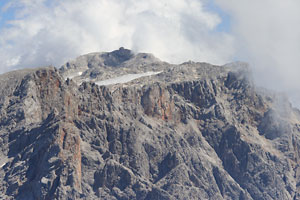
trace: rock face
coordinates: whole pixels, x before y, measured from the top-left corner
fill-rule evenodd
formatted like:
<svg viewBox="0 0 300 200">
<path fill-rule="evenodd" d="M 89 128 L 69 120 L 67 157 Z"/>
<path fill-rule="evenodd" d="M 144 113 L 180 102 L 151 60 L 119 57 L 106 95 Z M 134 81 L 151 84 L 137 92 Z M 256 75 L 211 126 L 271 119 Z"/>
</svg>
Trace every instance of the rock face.
<svg viewBox="0 0 300 200">
<path fill-rule="evenodd" d="M 0 167 L 0 199 L 7 199 L 163 199 L 300 199 L 299 189 L 300 139 L 300 112 L 292 107 L 283 97 L 255 87 L 251 80 L 247 66 L 242 63 L 234 63 L 222 66 L 215 66 L 205 63 L 186 62 L 180 65 L 173 65 L 163 62 L 149 54 L 135 54 L 123 48 L 112 52 L 88 54 L 66 64 L 58 70 L 53 67 L 21 70 L 0 75 Z M 148 71 L 159 72 L 155 74 L 135 79 L 130 82 L 103 86 L 97 85 L 97 81 L 118 77 L 122 75 L 144 73 Z"/>
</svg>

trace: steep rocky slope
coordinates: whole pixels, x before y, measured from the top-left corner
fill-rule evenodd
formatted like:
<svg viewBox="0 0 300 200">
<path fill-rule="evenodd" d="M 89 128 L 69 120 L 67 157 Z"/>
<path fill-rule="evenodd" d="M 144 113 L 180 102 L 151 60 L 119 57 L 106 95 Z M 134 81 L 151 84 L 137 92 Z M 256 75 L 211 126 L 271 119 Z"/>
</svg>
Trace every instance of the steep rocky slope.
<svg viewBox="0 0 300 200">
<path fill-rule="evenodd" d="M 169 199 L 299 199 L 300 127 L 300 112 L 292 107 L 285 98 L 262 89 L 257 89 L 252 83 L 247 65 L 242 63 L 234 63 L 223 66 L 216 66 L 205 63 L 186 62 L 180 65 L 174 65 L 163 62 L 149 54 L 135 54 L 128 50 L 122 48 L 113 52 L 87 54 L 67 63 L 58 70 L 53 67 L 15 71 L 0 76 L 0 167 L 0 198 L 5 199 Z M 103 85 L 101 81 L 109 79 L 119 80 L 119 76 L 123 81 Z M 135 78 L 128 78 L 127 74 L 133 74 Z"/>
</svg>

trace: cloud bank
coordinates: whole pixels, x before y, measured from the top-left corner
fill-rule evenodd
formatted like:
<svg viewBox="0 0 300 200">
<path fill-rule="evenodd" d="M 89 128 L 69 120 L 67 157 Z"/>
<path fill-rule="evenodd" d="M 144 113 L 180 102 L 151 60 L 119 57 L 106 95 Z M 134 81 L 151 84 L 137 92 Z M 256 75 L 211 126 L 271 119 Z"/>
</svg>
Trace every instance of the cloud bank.
<svg viewBox="0 0 300 200">
<path fill-rule="evenodd" d="M 11 20 L 6 22 L 5 26 L 0 27 L 0 73 L 19 68 L 49 65 L 54 65 L 58 67 L 66 61 L 83 54 L 102 51 L 111 51 L 123 46 L 138 52 L 151 52 L 161 59 L 175 64 L 189 60 L 209 62 L 215 64 L 223 64 L 235 60 L 246 61 L 250 63 L 257 84 L 273 89 L 286 92 L 300 108 L 300 68 L 298 59 L 300 52 L 300 0 L 294 0 L 164 0 L 63 0 L 9 0 L 1 9 L 2 17 L 9 13 Z M 230 19 L 230 27 L 226 24 Z"/>
<path fill-rule="evenodd" d="M 233 54 L 233 37 L 227 33 L 215 31 L 222 19 L 215 13 L 205 7 L 206 0 L 138 0 L 63 0 L 12 0 L 3 8 L 1 12 L 15 12 L 14 20 L 9 21 L 7 25 L 0 29 L 0 72 L 8 71 L 16 68 L 33 67 L 52 64 L 58 67 L 65 62 L 70 59 L 86 53 L 100 51 L 109 51 L 117 49 L 121 46 L 132 49 L 137 52 L 148 52 L 153 53 L 161 59 L 174 63 L 179 63 L 189 60 L 204 61 L 219 64 L 229 61 Z"/>
<path fill-rule="evenodd" d="M 251 65 L 257 83 L 262 86 L 287 93 L 295 104 L 300 107 L 300 56 L 300 11 L 299 13 L 300 4 L 300 0 L 238 0 L 216 0 L 216 3 L 226 12 L 230 15 L 232 26 L 232 35 L 235 39 L 236 43 L 236 56 L 240 59 L 248 61 Z"/>
</svg>

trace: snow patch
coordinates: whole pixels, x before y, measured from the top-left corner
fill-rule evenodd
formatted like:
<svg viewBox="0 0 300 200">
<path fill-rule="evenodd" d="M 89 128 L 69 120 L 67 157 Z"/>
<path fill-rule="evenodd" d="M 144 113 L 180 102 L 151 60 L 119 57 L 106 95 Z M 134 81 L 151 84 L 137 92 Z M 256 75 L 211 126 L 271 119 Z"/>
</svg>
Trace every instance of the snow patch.
<svg viewBox="0 0 300 200">
<path fill-rule="evenodd" d="M 139 78 L 149 76 L 159 74 L 163 72 L 161 71 L 157 72 L 151 71 L 148 72 L 136 74 L 129 74 L 114 78 L 100 81 L 95 82 L 96 84 L 100 86 L 101 85 L 109 85 L 122 83 L 126 83 Z"/>
<path fill-rule="evenodd" d="M 69 77 L 69 79 L 73 79 L 75 77 L 82 75 L 83 72 L 81 71 L 79 72 L 77 72 L 71 73 L 65 77 L 65 79 L 66 81 Z"/>
<path fill-rule="evenodd" d="M 47 177 L 42 177 L 41 179 L 41 183 L 45 184 L 46 186 L 49 182 L 49 179 L 45 178 Z"/>
<path fill-rule="evenodd" d="M 0 168 L 1 168 L 7 163 L 3 162 L 5 163 L 0 164 Z"/>
<path fill-rule="evenodd" d="M 8 158 L 6 157 L 4 157 L 0 159 L 0 168 L 1 168 L 8 162 Z"/>
</svg>

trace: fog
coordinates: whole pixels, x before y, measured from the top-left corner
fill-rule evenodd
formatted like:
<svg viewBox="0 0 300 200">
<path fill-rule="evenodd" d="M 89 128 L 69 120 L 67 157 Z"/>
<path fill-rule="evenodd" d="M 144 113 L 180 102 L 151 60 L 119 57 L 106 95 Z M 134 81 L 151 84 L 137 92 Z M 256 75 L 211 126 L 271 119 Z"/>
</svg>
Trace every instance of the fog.
<svg viewBox="0 0 300 200">
<path fill-rule="evenodd" d="M 246 0 L 239 1 L 235 0 L 216 0 L 217 4 L 231 17 L 232 29 L 231 35 L 235 38 L 236 50 L 236 57 L 250 63 L 257 84 L 274 90 L 282 92 L 288 95 L 295 105 L 300 106 L 300 64 L 299 60 L 300 50 L 300 14 L 299 10 L 300 6 L 300 1 L 296 0 Z"/>
</svg>

